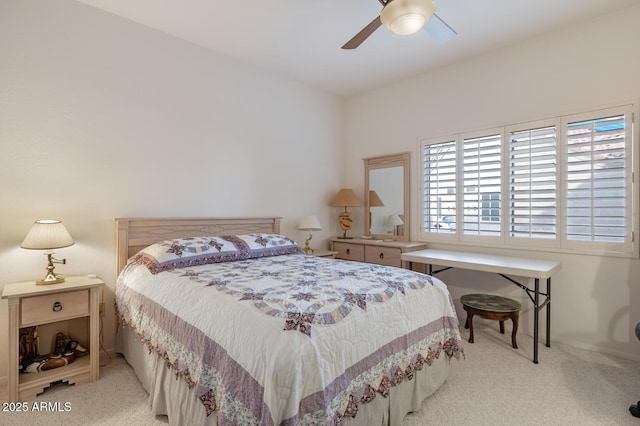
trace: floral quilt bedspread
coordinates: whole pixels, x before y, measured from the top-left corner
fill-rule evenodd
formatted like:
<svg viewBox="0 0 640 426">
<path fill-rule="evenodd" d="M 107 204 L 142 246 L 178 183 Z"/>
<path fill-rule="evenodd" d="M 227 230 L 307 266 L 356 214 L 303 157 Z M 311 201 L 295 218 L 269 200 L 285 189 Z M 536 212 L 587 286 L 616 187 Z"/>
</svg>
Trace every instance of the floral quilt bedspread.
<svg viewBox="0 0 640 426">
<path fill-rule="evenodd" d="M 116 306 L 120 321 L 137 333 L 152 351 L 156 351 L 183 381 L 193 388 L 209 413 L 217 410 L 222 423 L 262 425 L 287 424 L 340 424 L 343 418 L 356 416 L 358 407 L 377 397 L 386 397 L 402 380 L 410 380 L 440 356 L 457 357 L 461 350 L 457 319 L 447 287 L 436 278 L 404 269 L 293 254 L 189 267 L 153 274 L 142 264 L 130 263 L 119 277 L 116 292 Z"/>
</svg>

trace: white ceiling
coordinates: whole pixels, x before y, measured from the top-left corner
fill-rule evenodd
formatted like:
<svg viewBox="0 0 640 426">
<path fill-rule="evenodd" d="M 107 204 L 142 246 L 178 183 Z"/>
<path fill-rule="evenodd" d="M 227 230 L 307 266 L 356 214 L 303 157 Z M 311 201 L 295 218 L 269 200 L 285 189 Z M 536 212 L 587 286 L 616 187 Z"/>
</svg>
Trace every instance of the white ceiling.
<svg viewBox="0 0 640 426">
<path fill-rule="evenodd" d="M 506 45 L 635 4 L 640 4 L 640 0 L 436 0 L 436 13 L 459 33 L 457 37 L 443 45 L 436 44 L 424 30 L 410 36 L 398 36 L 381 27 L 356 50 L 343 50 L 339 48 L 377 16 L 382 7 L 378 0 L 101 0 L 77 0 L 212 50 L 267 69 L 279 72 L 338 94 L 348 96 L 449 63 Z"/>
</svg>

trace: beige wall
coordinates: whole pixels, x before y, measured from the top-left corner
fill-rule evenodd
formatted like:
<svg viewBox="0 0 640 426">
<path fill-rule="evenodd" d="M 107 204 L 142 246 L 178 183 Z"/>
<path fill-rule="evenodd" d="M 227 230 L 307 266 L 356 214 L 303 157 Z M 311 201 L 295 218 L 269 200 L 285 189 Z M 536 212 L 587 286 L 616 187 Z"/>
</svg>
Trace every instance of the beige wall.
<svg viewBox="0 0 640 426">
<path fill-rule="evenodd" d="M 492 52 L 352 98 L 347 105 L 347 184 L 362 190 L 361 157 L 411 151 L 412 159 L 411 211 L 412 215 L 411 232 L 413 239 L 418 237 L 420 174 L 418 140 L 457 132 L 476 130 L 596 107 L 640 98 L 640 56 L 638 52 L 640 5 Z M 522 251 L 518 255 L 545 259 L 554 258 L 562 261 L 562 269 L 554 278 L 552 312 L 552 339 L 584 347 L 640 358 L 640 344 L 632 332 L 640 317 L 640 260 L 591 256 L 565 255 Z M 442 274 L 441 278 L 449 285 L 456 300 L 464 293 L 479 291 L 500 292 L 520 299 L 527 308 L 523 319 L 526 330 L 531 328 L 530 303 L 521 289 L 494 275 L 452 270 Z M 379 120 L 381 107 L 385 112 L 385 120 Z M 513 255 L 505 250 L 484 250 Z M 638 239 L 638 222 L 636 217 L 635 230 Z M 363 223 L 356 215 L 356 223 Z"/>
<path fill-rule="evenodd" d="M 336 211 L 327 205 L 340 185 L 343 122 L 343 100 L 284 77 L 230 59 L 74 1 L 1 0 L 0 11 L 0 289 L 5 283 L 42 278 L 46 258 L 38 252 L 19 249 L 19 245 L 36 218 L 61 218 L 77 244 L 56 253 L 68 260 L 55 268 L 63 274 L 99 274 L 106 282 L 105 348 L 113 348 L 113 293 L 115 277 L 115 232 L 113 218 L 132 216 L 284 216 L 282 232 L 302 243 L 307 234 L 297 230 L 297 222 L 306 215 L 316 214 L 325 230 L 314 234 L 314 247 L 338 231 L 332 223 Z M 7 303 L 0 302 L 0 378 L 6 374 Z"/>
</svg>

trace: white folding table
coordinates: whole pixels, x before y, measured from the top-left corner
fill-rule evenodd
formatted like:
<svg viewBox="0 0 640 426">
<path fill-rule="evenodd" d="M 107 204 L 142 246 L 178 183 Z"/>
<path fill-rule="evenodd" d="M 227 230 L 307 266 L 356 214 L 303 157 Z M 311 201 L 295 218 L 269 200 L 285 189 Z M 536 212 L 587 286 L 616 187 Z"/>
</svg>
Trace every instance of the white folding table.
<svg viewBox="0 0 640 426">
<path fill-rule="evenodd" d="M 431 249 L 403 253 L 401 257 L 402 261 L 408 262 L 411 270 L 414 262 L 428 265 L 428 274 L 433 275 L 451 268 L 457 268 L 494 273 L 499 275 L 526 291 L 534 306 L 534 335 L 533 362 L 538 364 L 538 356 L 539 312 L 546 307 L 546 346 L 550 348 L 550 331 L 551 313 L 550 309 L 551 293 L 551 276 L 561 268 L 560 262 L 504 256 L 467 252 Z M 525 285 L 508 276 L 516 276 L 534 279 L 534 290 Z M 546 293 L 540 292 L 540 279 L 546 279 Z M 434 264 L 444 268 L 434 271 L 433 269 Z M 540 304 L 540 296 L 544 296 L 544 301 Z"/>
</svg>

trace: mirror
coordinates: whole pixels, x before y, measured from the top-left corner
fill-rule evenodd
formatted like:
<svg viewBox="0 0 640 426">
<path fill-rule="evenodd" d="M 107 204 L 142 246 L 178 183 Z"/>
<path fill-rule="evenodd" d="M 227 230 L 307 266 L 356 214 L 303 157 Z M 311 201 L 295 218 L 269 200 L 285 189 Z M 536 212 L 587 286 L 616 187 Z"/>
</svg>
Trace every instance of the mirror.
<svg viewBox="0 0 640 426">
<path fill-rule="evenodd" d="M 378 239 L 404 241 L 408 241 L 409 233 L 409 153 L 369 158 L 364 159 L 365 165 L 365 224 L 366 235 Z"/>
</svg>

